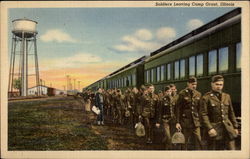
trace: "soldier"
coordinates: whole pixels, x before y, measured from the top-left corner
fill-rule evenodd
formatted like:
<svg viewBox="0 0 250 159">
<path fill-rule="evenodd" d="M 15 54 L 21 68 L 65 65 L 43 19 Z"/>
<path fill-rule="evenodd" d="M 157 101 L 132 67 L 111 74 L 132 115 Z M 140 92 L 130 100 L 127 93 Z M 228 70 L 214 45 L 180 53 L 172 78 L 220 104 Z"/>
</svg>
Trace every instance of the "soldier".
<svg viewBox="0 0 250 159">
<path fill-rule="evenodd" d="M 153 132 L 152 128 L 154 127 L 156 116 L 156 111 L 158 103 L 158 97 L 154 92 L 154 87 L 153 85 L 149 85 L 147 91 L 144 91 L 144 93 L 141 100 L 141 104 L 143 107 L 142 115 L 144 119 L 144 123 L 146 132 L 146 135 L 147 143 L 150 144 L 152 143 Z"/>
<path fill-rule="evenodd" d="M 212 77 L 212 79 L 211 86 L 212 90 L 204 95 L 201 100 L 201 107 L 200 111 L 202 119 L 204 124 L 207 129 L 208 135 L 208 149 L 211 150 L 224 150 L 226 145 L 229 150 L 235 150 L 235 140 L 233 140 L 237 137 L 238 133 L 238 128 L 237 130 L 238 125 L 235 116 L 231 100 L 230 95 L 222 91 L 224 84 L 224 80 L 223 76 L 219 75 L 216 75 Z"/>
<path fill-rule="evenodd" d="M 106 92 L 105 97 L 105 101 L 107 109 L 107 116 L 109 116 L 110 118 L 111 114 L 111 105 L 110 96 L 110 92 L 109 88 Z"/>
<path fill-rule="evenodd" d="M 96 107 L 98 107 L 100 111 L 100 114 L 98 114 L 97 119 L 98 126 L 99 125 L 101 124 L 104 125 L 104 103 L 103 90 L 102 88 L 98 88 L 98 91 L 95 96 L 95 103 Z"/>
<path fill-rule="evenodd" d="M 125 99 L 124 97 L 125 112 L 125 118 L 126 124 L 129 124 L 126 126 L 131 126 L 133 127 L 132 123 L 133 117 L 132 119 L 133 115 L 132 117 L 132 111 L 131 96 L 131 91 L 132 90 L 128 89 L 126 90 L 125 91 L 124 95 Z"/>
<path fill-rule="evenodd" d="M 171 95 L 171 90 L 170 86 L 166 86 L 164 96 L 160 99 L 159 100 L 159 108 L 157 112 L 157 120 L 156 127 L 159 128 L 160 128 L 160 124 L 162 124 L 165 131 L 164 139 L 162 139 L 163 143 L 165 144 L 165 148 L 166 150 L 170 150 L 172 146 L 171 141 L 171 136 L 170 127 L 174 125 L 170 123 L 174 120 L 173 103 L 173 98 Z"/>
<path fill-rule="evenodd" d="M 115 99 L 116 93 L 114 89 L 113 88 L 110 92 L 110 100 L 111 112 L 111 116 L 113 123 L 115 123 L 117 114 L 116 110 L 116 106 Z"/>
<path fill-rule="evenodd" d="M 138 121 L 139 123 L 139 117 L 141 116 L 142 112 L 142 106 L 140 104 L 140 97 L 141 97 L 137 88 L 135 86 L 132 91 L 131 98 L 131 104 L 133 111 L 132 109 L 133 114 L 132 112 L 133 118 L 133 127 Z"/>
<path fill-rule="evenodd" d="M 170 128 L 171 128 L 171 133 L 172 135 L 175 131 L 177 129 L 175 128 L 176 122 L 176 106 L 179 95 L 178 95 L 176 86 L 174 85 L 176 84 L 170 84 L 169 86 L 171 89 L 171 96 L 173 97 L 172 100 L 172 104 L 174 115 L 173 119 L 172 120 Z"/>
<path fill-rule="evenodd" d="M 201 149 L 201 142 L 200 127 L 199 112 L 201 93 L 196 90 L 197 84 L 197 79 L 194 77 L 190 77 L 188 80 L 186 88 L 179 92 L 179 97 L 177 101 L 176 114 L 176 121 L 177 119 L 176 127 L 178 131 L 182 130 L 183 134 L 184 134 L 186 143 L 185 142 L 184 149 L 187 150 L 188 148 L 188 142 L 196 147 L 193 147 L 197 150 Z"/>
<path fill-rule="evenodd" d="M 123 124 L 124 120 L 125 108 L 124 99 L 124 95 L 122 95 L 122 93 L 120 89 L 119 89 L 116 91 L 117 93 L 115 97 L 115 101 L 117 102 L 115 102 L 117 114 L 118 116 L 118 122 L 119 124 Z"/>
</svg>

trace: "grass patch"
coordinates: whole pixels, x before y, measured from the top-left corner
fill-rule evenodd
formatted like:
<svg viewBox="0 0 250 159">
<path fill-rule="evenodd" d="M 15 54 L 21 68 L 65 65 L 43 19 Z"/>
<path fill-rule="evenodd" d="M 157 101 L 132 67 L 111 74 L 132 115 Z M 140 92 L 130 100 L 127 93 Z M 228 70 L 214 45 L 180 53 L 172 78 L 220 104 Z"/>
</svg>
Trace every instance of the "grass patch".
<svg viewBox="0 0 250 159">
<path fill-rule="evenodd" d="M 83 113 L 82 107 L 76 100 L 68 98 L 61 99 L 27 102 L 19 102 L 9 103 L 8 122 L 8 148 L 11 152 L 11 150 L 107 150 L 107 143 L 101 136 L 97 135 L 92 131 L 87 123 L 89 123 Z"/>
</svg>

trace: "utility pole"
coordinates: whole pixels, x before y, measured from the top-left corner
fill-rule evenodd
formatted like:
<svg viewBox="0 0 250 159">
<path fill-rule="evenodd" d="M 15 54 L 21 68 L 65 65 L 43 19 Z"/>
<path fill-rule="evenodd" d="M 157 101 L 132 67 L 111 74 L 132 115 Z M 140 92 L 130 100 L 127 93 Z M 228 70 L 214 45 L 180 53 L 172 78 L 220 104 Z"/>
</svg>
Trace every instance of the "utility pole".
<svg viewBox="0 0 250 159">
<path fill-rule="evenodd" d="M 82 81 L 78 81 L 78 89 L 80 92 L 80 82 Z"/>
<path fill-rule="evenodd" d="M 74 83 L 73 82 L 74 86 L 74 91 L 76 88 L 76 87 L 75 83 L 76 79 L 73 79 Z"/>
</svg>

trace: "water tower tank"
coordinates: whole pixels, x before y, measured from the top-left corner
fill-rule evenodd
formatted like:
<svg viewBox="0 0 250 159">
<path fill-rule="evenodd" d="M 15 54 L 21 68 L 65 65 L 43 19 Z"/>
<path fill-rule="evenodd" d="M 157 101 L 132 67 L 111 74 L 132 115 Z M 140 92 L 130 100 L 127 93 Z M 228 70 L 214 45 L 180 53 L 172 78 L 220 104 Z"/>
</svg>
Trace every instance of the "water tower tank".
<svg viewBox="0 0 250 159">
<path fill-rule="evenodd" d="M 34 34 L 37 34 L 36 27 L 37 22 L 32 20 L 26 19 L 17 19 L 12 21 L 13 25 L 13 28 L 12 32 L 17 36 L 21 38 L 23 33 L 25 38 L 29 38 L 34 36 Z"/>
</svg>

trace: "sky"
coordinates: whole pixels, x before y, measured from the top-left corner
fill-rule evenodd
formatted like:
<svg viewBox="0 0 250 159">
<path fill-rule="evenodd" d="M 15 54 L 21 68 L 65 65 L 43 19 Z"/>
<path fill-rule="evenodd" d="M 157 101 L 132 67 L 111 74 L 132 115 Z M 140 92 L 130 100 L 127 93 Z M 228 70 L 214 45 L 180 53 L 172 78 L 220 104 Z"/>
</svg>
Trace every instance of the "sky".
<svg viewBox="0 0 250 159">
<path fill-rule="evenodd" d="M 149 55 L 152 52 L 173 41 L 195 29 L 224 14 L 235 8 L 11 8 L 8 12 L 9 17 L 8 28 L 12 28 L 12 20 L 23 18 L 27 18 L 38 22 L 37 27 L 38 34 L 37 37 L 37 50 L 39 62 L 39 66 L 40 78 L 44 81 L 46 85 L 61 89 L 66 88 L 66 75 L 69 75 L 72 80 L 72 85 L 75 78 L 76 84 L 75 88 L 78 89 L 78 81 L 80 81 L 79 86 L 83 88 L 109 74 L 123 66 L 145 55 Z M 11 51 L 11 30 L 8 30 L 9 47 L 9 56 Z M 34 82 L 30 79 L 29 87 L 33 86 Z M 32 69 L 32 62 L 30 62 L 29 68 Z"/>
</svg>

